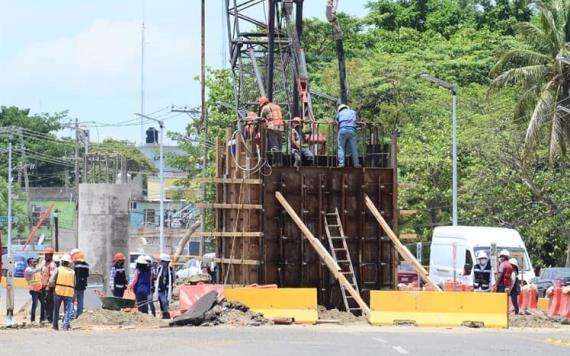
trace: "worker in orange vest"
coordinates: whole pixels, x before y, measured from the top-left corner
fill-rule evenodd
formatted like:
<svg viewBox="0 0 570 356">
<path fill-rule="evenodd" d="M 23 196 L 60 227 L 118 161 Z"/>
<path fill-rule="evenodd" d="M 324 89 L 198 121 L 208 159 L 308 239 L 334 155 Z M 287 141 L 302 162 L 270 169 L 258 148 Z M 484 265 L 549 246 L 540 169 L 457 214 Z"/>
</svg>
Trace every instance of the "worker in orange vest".
<svg viewBox="0 0 570 356">
<path fill-rule="evenodd" d="M 54 299 L 53 322 L 52 327 L 54 330 L 58 330 L 59 314 L 60 307 L 63 301 L 64 309 L 63 330 L 70 330 L 70 322 L 73 315 L 73 298 L 75 291 L 75 273 L 71 266 L 72 263 L 71 258 L 67 253 L 60 258 L 61 266 L 56 269 L 49 282 L 49 286 L 54 289 Z"/>
<path fill-rule="evenodd" d="M 32 257 L 27 259 L 28 266 L 26 268 L 24 272 L 24 277 L 28 284 L 29 288 L 29 292 L 32 298 L 32 302 L 30 318 L 30 322 L 35 323 L 35 318 L 37 306 L 41 296 L 42 285 L 41 280 L 41 268 L 38 267 L 38 260 Z M 41 314 L 46 311 L 40 308 L 40 320 L 45 320 L 45 315 Z"/>
<path fill-rule="evenodd" d="M 50 323 L 52 322 L 54 297 L 53 290 L 48 286 L 50 278 L 56 270 L 57 266 L 53 258 L 55 251 L 53 248 L 49 247 L 44 252 L 44 261 L 41 267 L 41 275 L 42 293 L 40 301 L 40 309 L 44 311 L 40 311 L 40 322 L 45 321 L 42 317 L 43 315 Z"/>
<path fill-rule="evenodd" d="M 265 120 L 267 133 L 266 135 L 267 139 L 267 145 L 268 151 L 280 152 L 281 150 L 282 137 L 284 130 L 284 125 L 282 113 L 280 106 L 271 102 L 266 96 L 261 96 L 258 101 L 260 109 L 260 117 Z"/>
</svg>

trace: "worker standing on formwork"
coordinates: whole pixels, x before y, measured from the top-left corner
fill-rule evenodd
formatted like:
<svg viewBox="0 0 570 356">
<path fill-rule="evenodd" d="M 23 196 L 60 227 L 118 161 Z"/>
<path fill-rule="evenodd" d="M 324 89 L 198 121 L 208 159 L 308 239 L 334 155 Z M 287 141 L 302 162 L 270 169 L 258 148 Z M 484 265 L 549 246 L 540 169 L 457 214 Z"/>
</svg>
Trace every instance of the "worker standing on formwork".
<svg viewBox="0 0 570 356">
<path fill-rule="evenodd" d="M 74 313 L 74 318 L 78 317 L 82 314 L 83 310 L 84 302 L 84 294 L 87 286 L 87 282 L 89 275 L 89 264 L 85 260 L 83 253 L 77 252 L 76 254 L 72 255 L 72 259 L 74 267 L 75 277 L 75 295 L 74 297 L 77 302 L 77 307 Z"/>
<path fill-rule="evenodd" d="M 350 109 L 346 104 L 340 104 L 337 109 L 336 119 L 339 128 L 338 135 L 338 167 L 345 167 L 345 150 L 347 143 L 350 144 L 352 156 L 353 166 L 356 168 L 360 168 L 357 146 L 357 134 L 356 130 L 357 126 L 357 115 L 355 111 Z"/>
<path fill-rule="evenodd" d="M 42 293 L 40 301 L 40 322 L 46 321 L 42 318 L 42 314 L 51 324 L 53 313 L 53 306 L 54 300 L 53 289 L 50 289 L 49 285 L 49 281 L 51 277 L 56 270 L 57 266 L 53 258 L 55 250 L 51 247 L 44 250 L 44 261 L 41 267 L 41 275 Z"/>
<path fill-rule="evenodd" d="M 123 253 L 119 252 L 114 255 L 113 260 L 113 264 L 109 281 L 110 281 L 110 288 L 112 293 L 114 297 L 122 298 L 127 287 L 128 283 L 126 272 L 124 267 L 125 257 Z"/>
<path fill-rule="evenodd" d="M 268 151 L 280 152 L 282 148 L 282 137 L 284 130 L 284 125 L 281 108 L 280 106 L 271 102 L 266 96 L 263 96 L 258 99 L 260 110 L 260 117 L 265 120 L 267 133 L 266 134 Z"/>
<path fill-rule="evenodd" d="M 24 277 L 28 284 L 29 288 L 29 292 L 32 298 L 32 302 L 30 318 L 30 322 L 33 323 L 35 322 L 35 316 L 38 303 L 41 298 L 42 283 L 41 282 L 41 268 L 37 267 L 38 261 L 34 258 L 28 258 L 27 261 L 28 265 L 24 272 Z M 44 309 L 40 307 L 40 320 L 45 320 L 45 316 L 42 312 L 46 313 Z"/>
<path fill-rule="evenodd" d="M 294 166 L 299 168 L 302 164 L 302 159 L 305 159 L 311 166 L 314 160 L 314 156 L 312 152 L 308 148 L 303 146 L 303 134 L 301 128 L 302 119 L 296 116 L 291 122 L 291 132 L 290 136 L 291 146 L 291 152 L 293 156 L 294 160 Z"/>
<path fill-rule="evenodd" d="M 137 258 L 136 263 L 136 268 L 133 280 L 129 285 L 128 289 L 134 292 L 139 312 L 146 314 L 148 314 L 148 296 L 151 292 L 151 276 L 150 267 L 145 257 L 141 255 Z"/>
<path fill-rule="evenodd" d="M 73 300 L 75 284 L 75 273 L 71 266 L 72 263 L 71 258 L 67 253 L 61 257 L 60 263 L 62 265 L 56 269 L 49 281 L 50 288 L 54 289 L 54 295 L 53 320 L 52 327 L 54 330 L 58 330 L 59 316 L 60 307 L 63 301 L 64 310 L 63 330 L 69 330 L 73 311 Z"/>
<path fill-rule="evenodd" d="M 504 249 L 500 252 L 499 257 L 500 264 L 498 270 L 499 274 L 497 280 L 497 286 L 496 291 L 502 293 L 506 292 L 506 289 L 511 288 L 512 282 L 511 276 L 513 269 L 509 261 L 510 254 L 509 251 Z"/>
<path fill-rule="evenodd" d="M 475 292 L 490 292 L 493 288 L 495 284 L 495 278 L 488 256 L 485 251 L 480 251 L 477 255 L 477 259 L 478 263 L 474 267 L 473 288 Z"/>
<path fill-rule="evenodd" d="M 162 319 L 170 319 L 169 308 L 169 303 L 171 299 L 172 295 L 172 291 L 175 279 L 173 269 L 170 265 L 171 257 L 167 254 L 160 254 L 160 264 L 157 270 L 157 284 L 156 288 L 158 291 L 158 297 L 162 314 Z"/>
</svg>

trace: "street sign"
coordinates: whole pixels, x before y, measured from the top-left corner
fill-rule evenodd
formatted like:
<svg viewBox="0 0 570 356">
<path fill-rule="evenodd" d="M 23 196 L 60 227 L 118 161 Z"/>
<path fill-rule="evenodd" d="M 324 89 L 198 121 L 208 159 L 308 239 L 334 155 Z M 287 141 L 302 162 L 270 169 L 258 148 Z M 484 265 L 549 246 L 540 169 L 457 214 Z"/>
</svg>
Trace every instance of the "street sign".
<svg viewBox="0 0 570 356">
<path fill-rule="evenodd" d="M 0 216 L 0 225 L 7 225 L 8 223 L 8 216 Z M 14 216 L 12 216 L 12 224 L 17 224 L 19 221 L 18 217 Z"/>
</svg>

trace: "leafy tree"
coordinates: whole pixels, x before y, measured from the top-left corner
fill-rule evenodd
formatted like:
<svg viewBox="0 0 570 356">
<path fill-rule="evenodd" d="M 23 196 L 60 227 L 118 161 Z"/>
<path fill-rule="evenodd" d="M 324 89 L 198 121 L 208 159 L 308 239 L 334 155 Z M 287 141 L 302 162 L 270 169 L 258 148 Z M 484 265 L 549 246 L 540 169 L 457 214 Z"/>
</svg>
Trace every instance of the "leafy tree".
<svg viewBox="0 0 570 356">
<path fill-rule="evenodd" d="M 566 154 L 566 149 L 569 139 L 570 125 L 566 114 L 558 109 L 559 105 L 567 106 L 569 95 L 569 68 L 558 58 L 567 56 L 568 52 L 567 44 L 570 40 L 570 0 L 550 0 L 537 2 L 540 13 L 537 23 L 525 22 L 517 24 L 516 29 L 524 41 L 522 45 L 508 50 L 503 53 L 491 71 L 494 86 L 499 88 L 517 85 L 522 89 L 522 93 L 514 111 L 516 118 L 532 110 L 525 139 L 525 150 L 528 154 L 535 149 L 541 137 L 541 128 L 549 127 L 548 139 L 550 144 L 549 150 L 551 163 L 561 160 Z"/>
</svg>

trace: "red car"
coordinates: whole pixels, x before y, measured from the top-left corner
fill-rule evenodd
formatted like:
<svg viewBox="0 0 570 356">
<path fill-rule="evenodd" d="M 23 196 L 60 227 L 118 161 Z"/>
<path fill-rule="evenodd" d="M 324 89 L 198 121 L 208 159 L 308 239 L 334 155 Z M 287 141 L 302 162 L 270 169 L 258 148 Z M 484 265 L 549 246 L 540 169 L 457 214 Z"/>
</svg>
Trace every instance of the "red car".
<svg viewBox="0 0 570 356">
<path fill-rule="evenodd" d="M 401 263 L 398 267 L 398 273 L 397 271 L 398 279 L 398 283 L 404 284 L 408 284 L 414 282 L 418 280 L 418 275 L 417 273 L 409 264 L 405 263 Z"/>
</svg>

